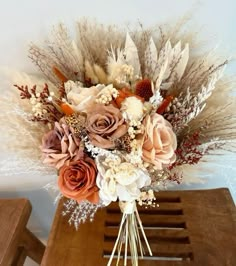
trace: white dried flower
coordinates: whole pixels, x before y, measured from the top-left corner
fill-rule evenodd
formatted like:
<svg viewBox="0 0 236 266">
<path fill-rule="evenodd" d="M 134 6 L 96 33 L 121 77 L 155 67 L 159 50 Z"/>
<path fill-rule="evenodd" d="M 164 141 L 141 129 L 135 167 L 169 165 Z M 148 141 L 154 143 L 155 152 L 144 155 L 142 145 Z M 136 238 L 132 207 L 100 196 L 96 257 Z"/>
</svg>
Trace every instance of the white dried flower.
<svg viewBox="0 0 236 266">
<path fill-rule="evenodd" d="M 99 191 L 99 195 L 104 204 L 107 205 L 112 201 L 116 201 L 118 199 L 121 201 L 132 201 L 138 199 L 141 193 L 140 189 L 145 186 L 150 185 L 151 181 L 150 177 L 146 173 L 140 169 L 129 163 L 123 162 L 118 166 L 114 169 L 115 168 L 110 168 L 103 173 L 99 173 L 97 177 L 97 184 L 100 189 Z"/>
<path fill-rule="evenodd" d="M 142 159 L 142 150 L 136 140 L 132 140 L 131 145 L 132 149 L 131 152 L 126 154 L 125 156 L 125 160 L 128 162 L 129 162 L 139 168 L 145 170 L 144 163 Z"/>
<path fill-rule="evenodd" d="M 113 61 L 108 64 L 109 75 L 109 79 L 111 83 L 114 83 L 121 87 L 124 86 L 129 86 L 129 82 L 133 80 L 134 79 L 133 74 L 134 74 L 134 70 L 133 66 L 126 64 L 124 64 L 120 62 L 115 62 Z"/>
<path fill-rule="evenodd" d="M 160 90 L 158 90 L 154 92 L 153 96 L 149 99 L 149 103 L 151 103 L 151 104 L 154 109 L 155 110 L 156 110 L 158 106 L 162 103 L 163 99 L 163 98 L 160 93 Z M 147 109 L 150 109 L 150 106 L 147 105 L 147 107 L 146 105 Z"/>
<path fill-rule="evenodd" d="M 30 104 L 31 102 L 32 109 L 31 109 L 34 116 L 39 117 L 41 117 L 43 114 L 44 112 L 44 114 L 48 112 L 46 111 L 45 113 L 45 109 L 42 108 L 42 104 L 40 102 L 39 103 L 35 97 L 31 97 L 30 100 Z"/>
<path fill-rule="evenodd" d="M 68 94 L 71 90 L 75 90 L 79 87 L 81 88 L 83 86 L 81 82 L 77 81 L 68 80 L 68 81 L 64 83 L 65 92 Z"/>
<path fill-rule="evenodd" d="M 33 105 L 37 103 L 35 102 L 37 102 L 35 97 L 32 96 L 30 99 L 30 103 Z"/>
<path fill-rule="evenodd" d="M 159 205 L 155 203 L 156 198 L 155 197 L 154 193 L 152 189 L 147 190 L 149 191 L 145 191 L 141 192 L 140 197 L 138 200 L 138 204 L 141 206 L 145 205 L 146 206 L 158 207 Z"/>
<path fill-rule="evenodd" d="M 98 94 L 96 100 L 97 103 L 105 104 L 109 104 L 112 100 L 112 99 L 117 97 L 119 93 L 117 89 L 114 88 L 112 84 L 109 84 L 109 85 L 101 89 L 101 90 Z"/>
<path fill-rule="evenodd" d="M 118 199 L 121 201 L 130 201 L 138 199 L 141 193 L 140 189 L 151 184 L 151 179 L 146 171 L 139 168 L 128 162 L 122 162 L 121 158 L 117 154 L 116 158 L 104 159 L 104 156 L 100 156 L 96 158 L 96 162 L 98 169 L 99 173 L 97 177 L 97 184 L 100 189 L 99 194 L 101 200 L 104 205 L 108 205 L 111 201 L 115 201 Z"/>
<path fill-rule="evenodd" d="M 127 120 L 133 120 L 137 121 L 141 119 L 143 115 L 143 104 L 141 100 L 134 96 L 130 97 L 128 97 L 123 101 L 121 105 L 121 109 L 120 109 L 123 114 L 123 117 Z"/>
</svg>

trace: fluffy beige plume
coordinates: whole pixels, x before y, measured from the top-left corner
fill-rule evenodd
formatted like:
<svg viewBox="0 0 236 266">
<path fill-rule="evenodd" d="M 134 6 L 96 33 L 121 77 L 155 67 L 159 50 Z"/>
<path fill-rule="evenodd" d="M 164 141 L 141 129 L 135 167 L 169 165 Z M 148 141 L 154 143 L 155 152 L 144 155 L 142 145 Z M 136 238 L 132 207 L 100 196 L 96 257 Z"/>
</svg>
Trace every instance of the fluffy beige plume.
<svg viewBox="0 0 236 266">
<path fill-rule="evenodd" d="M 206 102 L 206 107 L 200 115 L 194 120 L 190 123 L 188 128 L 188 132 L 193 132 L 202 126 L 203 140 L 205 143 L 215 138 L 226 142 L 227 149 L 232 150 L 236 150 L 236 98 L 231 90 L 236 88 L 236 78 L 229 78 L 229 80 L 225 79 L 217 82 L 214 91 Z"/>
<path fill-rule="evenodd" d="M 85 75 L 86 79 L 89 79 L 90 80 L 92 84 L 98 84 L 99 82 L 99 80 L 96 74 L 95 73 L 93 68 L 89 61 L 86 60 L 85 63 Z"/>
<path fill-rule="evenodd" d="M 48 167 L 44 167 L 40 162 L 41 153 L 40 148 L 42 135 L 49 129 L 46 127 L 42 127 L 42 124 L 29 121 L 29 116 L 32 110 L 29 101 L 25 100 L 20 100 L 19 93 L 16 88 L 13 87 L 13 84 L 28 84 L 29 88 L 38 83 L 38 87 L 42 86 L 46 81 L 36 76 L 32 76 L 22 73 L 4 68 L 0 68 L 0 74 L 1 94 L 0 103 L 3 111 L 0 115 L 1 129 L 0 139 L 1 143 L 1 153 L 11 154 L 15 157 L 14 162 L 12 162 L 13 158 L 11 156 L 4 159 L 4 164 L 1 168 L 1 174 L 6 175 L 11 170 L 11 166 L 15 165 L 15 171 L 22 171 L 22 165 L 24 165 L 26 171 L 31 169 L 33 172 L 40 168 L 40 171 L 47 173 L 48 171 Z M 53 88 L 52 84 L 49 85 Z"/>
<path fill-rule="evenodd" d="M 115 49 L 124 45 L 125 37 L 125 32 L 116 25 L 105 25 L 101 24 L 96 21 L 94 21 L 83 19 L 78 22 L 76 27 L 77 35 L 77 42 L 78 46 L 87 61 L 88 60 L 91 64 L 97 64 L 106 70 L 107 60 L 107 53 L 110 48 L 114 47 Z"/>
<path fill-rule="evenodd" d="M 100 84 L 107 84 L 108 80 L 106 72 L 103 69 L 103 68 L 96 64 L 94 64 L 93 69 L 94 67 L 94 72 L 95 72 L 97 77 Z"/>
</svg>

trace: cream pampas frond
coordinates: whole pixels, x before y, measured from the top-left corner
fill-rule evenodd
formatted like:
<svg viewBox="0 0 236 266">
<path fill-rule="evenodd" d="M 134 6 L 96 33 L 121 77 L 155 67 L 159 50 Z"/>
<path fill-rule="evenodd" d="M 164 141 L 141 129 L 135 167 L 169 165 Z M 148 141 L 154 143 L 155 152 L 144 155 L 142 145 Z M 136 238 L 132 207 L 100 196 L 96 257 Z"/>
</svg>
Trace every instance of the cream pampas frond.
<svg viewBox="0 0 236 266">
<path fill-rule="evenodd" d="M 30 87 L 38 83 L 38 88 L 43 87 L 45 80 L 36 76 L 31 76 L 25 73 L 21 73 L 12 70 L 6 69 L 1 69 L 1 90 L 4 90 L 4 96 L 1 96 L 0 103 L 3 111 L 0 115 L 1 127 L 1 133 L 0 137 L 1 141 L 1 153 L 3 157 L 0 161 L 1 176 L 10 176 L 22 174 L 45 175 L 53 174 L 53 171 L 48 166 L 41 164 L 41 152 L 40 148 L 42 140 L 42 135 L 48 130 L 47 126 L 43 128 L 41 124 L 30 121 L 30 113 L 32 113 L 32 107 L 28 101 L 20 100 L 16 89 L 14 89 L 13 84 L 26 84 Z M 56 87 L 49 83 L 52 89 Z M 7 156 L 3 155 L 7 154 Z"/>
</svg>

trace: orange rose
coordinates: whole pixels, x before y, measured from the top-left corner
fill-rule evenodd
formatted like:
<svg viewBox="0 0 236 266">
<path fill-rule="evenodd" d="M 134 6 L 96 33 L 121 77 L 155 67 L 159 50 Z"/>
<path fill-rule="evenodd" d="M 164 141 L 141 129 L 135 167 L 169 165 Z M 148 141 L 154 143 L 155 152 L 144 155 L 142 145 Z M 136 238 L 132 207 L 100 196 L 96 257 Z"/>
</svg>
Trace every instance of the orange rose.
<svg viewBox="0 0 236 266">
<path fill-rule="evenodd" d="M 87 200 L 95 204 L 99 202 L 98 188 L 96 185 L 97 170 L 96 166 L 94 162 L 91 158 L 87 157 L 87 158 L 72 162 L 68 165 L 63 166 L 60 170 L 59 173 L 58 185 L 61 192 L 64 196 L 70 198 L 74 199 L 78 202 L 85 200 Z"/>
</svg>

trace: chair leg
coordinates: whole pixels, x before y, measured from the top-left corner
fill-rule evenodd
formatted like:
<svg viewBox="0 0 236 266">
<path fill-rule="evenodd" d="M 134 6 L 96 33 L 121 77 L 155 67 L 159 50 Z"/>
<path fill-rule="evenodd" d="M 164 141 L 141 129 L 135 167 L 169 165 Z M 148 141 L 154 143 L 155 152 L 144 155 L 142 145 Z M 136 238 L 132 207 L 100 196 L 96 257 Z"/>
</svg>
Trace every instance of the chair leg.
<svg viewBox="0 0 236 266">
<path fill-rule="evenodd" d="M 26 254 L 26 249 L 25 251 L 24 247 L 18 247 L 17 252 L 17 254 L 16 254 L 12 263 L 11 266 L 23 266 L 27 255 Z"/>
<path fill-rule="evenodd" d="M 26 256 L 28 256 L 33 260 L 39 264 L 40 264 L 45 250 L 45 247 L 43 243 L 31 232 L 26 228 L 24 229 L 22 236 L 20 246 L 24 247 L 24 249 L 26 252 Z"/>
</svg>

